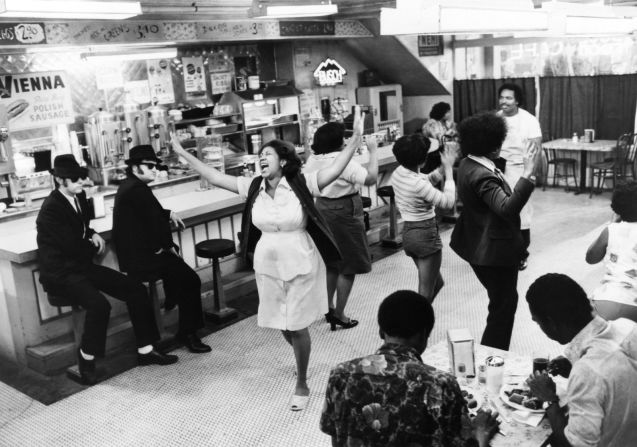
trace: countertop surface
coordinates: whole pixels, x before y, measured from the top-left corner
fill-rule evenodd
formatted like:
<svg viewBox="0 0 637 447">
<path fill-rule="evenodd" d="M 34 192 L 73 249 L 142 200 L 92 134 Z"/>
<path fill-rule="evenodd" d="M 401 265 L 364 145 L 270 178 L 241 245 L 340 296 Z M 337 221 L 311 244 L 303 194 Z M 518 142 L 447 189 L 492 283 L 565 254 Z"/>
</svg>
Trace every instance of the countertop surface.
<svg viewBox="0 0 637 447">
<path fill-rule="evenodd" d="M 174 195 L 166 197 L 161 197 L 160 190 L 155 189 L 154 191 L 163 207 L 175 211 L 185 220 L 207 213 L 224 209 L 242 203 L 241 198 L 236 194 L 220 188 L 216 188 L 204 191 L 198 191 L 199 181 L 194 181 L 176 186 Z M 25 217 L 0 223 L 0 260 L 8 260 L 13 262 L 22 263 L 35 259 L 35 254 L 37 249 L 35 221 L 38 215 L 30 215 Z M 91 227 L 99 233 L 108 233 L 112 227 L 112 198 L 106 198 L 106 216 L 91 221 Z M 378 149 L 379 166 L 382 166 L 396 162 L 391 150 L 393 145 L 387 145 Z M 365 166 L 368 161 L 368 152 L 361 155 L 356 155 L 353 159 Z"/>
</svg>

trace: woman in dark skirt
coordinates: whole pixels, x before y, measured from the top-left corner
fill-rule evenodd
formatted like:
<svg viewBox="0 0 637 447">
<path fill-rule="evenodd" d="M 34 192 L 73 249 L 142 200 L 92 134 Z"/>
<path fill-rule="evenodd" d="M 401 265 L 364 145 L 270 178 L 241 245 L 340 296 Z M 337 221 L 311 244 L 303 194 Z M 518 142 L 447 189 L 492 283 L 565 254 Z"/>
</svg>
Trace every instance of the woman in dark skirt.
<svg viewBox="0 0 637 447">
<path fill-rule="evenodd" d="M 327 265 L 327 285 L 329 312 L 326 317 L 333 331 L 337 325 L 346 328 L 355 327 L 359 322 L 345 316 L 345 308 L 355 279 L 355 275 L 371 271 L 371 263 L 363 218 L 363 208 L 359 190 L 362 185 L 370 185 L 375 183 L 378 175 L 378 164 L 375 139 L 369 138 L 367 144 L 369 152 L 369 161 L 367 169 L 354 160 L 350 161 L 345 169 L 335 181 L 322 189 L 321 196 L 316 201 L 316 206 L 326 220 L 336 240 L 343 257 L 340 262 Z M 319 170 L 331 164 L 343 147 L 344 128 L 342 124 L 333 122 L 321 126 L 314 135 L 313 154 L 307 161 L 304 172 Z M 334 306 L 334 294 L 337 300 Z"/>
</svg>

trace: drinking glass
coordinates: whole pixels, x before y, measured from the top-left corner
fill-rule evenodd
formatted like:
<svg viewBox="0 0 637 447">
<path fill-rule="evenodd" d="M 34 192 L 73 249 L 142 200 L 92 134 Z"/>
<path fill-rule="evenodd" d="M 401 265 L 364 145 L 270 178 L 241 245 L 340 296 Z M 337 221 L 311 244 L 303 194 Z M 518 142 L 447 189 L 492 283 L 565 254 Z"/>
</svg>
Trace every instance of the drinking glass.
<svg viewBox="0 0 637 447">
<path fill-rule="evenodd" d="M 547 351 L 537 350 L 533 352 L 533 358 L 532 356 L 533 361 L 532 372 L 534 373 L 537 371 L 548 371 L 548 365 L 550 360 L 550 356 Z"/>
</svg>

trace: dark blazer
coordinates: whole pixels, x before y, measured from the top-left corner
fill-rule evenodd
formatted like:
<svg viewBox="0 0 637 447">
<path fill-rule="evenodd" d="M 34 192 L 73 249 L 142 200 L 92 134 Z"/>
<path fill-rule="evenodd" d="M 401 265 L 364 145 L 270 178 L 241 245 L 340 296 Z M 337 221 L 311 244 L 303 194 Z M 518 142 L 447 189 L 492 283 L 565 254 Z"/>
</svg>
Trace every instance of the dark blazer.
<svg viewBox="0 0 637 447">
<path fill-rule="evenodd" d="M 173 243 L 170 219 L 171 211 L 163 208 L 148 185 L 134 176 L 129 175 L 120 185 L 115 197 L 113 217 L 112 239 L 121 271 L 138 273 L 151 272 L 157 270 L 157 258 L 155 254 L 161 249 L 169 249 L 177 246 Z"/>
<path fill-rule="evenodd" d="M 472 159 L 466 158 L 460 162 L 457 174 L 457 191 L 463 207 L 451 236 L 450 246 L 458 255 L 471 264 L 489 266 L 517 266 L 524 252 L 524 244 L 520 229 L 519 213 L 528 200 L 534 188 L 534 184 L 526 178 L 521 178 L 511 191 L 510 186 L 494 172 Z"/>
<path fill-rule="evenodd" d="M 95 231 L 89 227 L 90 217 L 89 205 L 84 191 L 77 195 L 82 211 L 82 217 L 77 213 L 75 209 L 57 188 L 43 202 L 36 220 L 37 234 L 38 255 L 40 274 L 40 281 L 46 290 L 57 285 L 61 286 L 78 281 L 86 267 L 91 264 L 97 249 L 90 240 Z"/>
<path fill-rule="evenodd" d="M 303 173 L 286 179 L 294 192 L 308 216 L 307 231 L 317 247 L 325 263 L 329 264 L 341 260 L 342 257 L 336 242 L 322 214 L 316 209 L 313 198 L 306 185 Z M 242 231 L 241 254 L 244 259 L 250 266 L 256 245 L 262 233 L 252 222 L 252 208 L 259 192 L 260 185 L 263 180 L 262 176 L 256 176 L 251 184 L 247 196 L 242 218 Z"/>
</svg>

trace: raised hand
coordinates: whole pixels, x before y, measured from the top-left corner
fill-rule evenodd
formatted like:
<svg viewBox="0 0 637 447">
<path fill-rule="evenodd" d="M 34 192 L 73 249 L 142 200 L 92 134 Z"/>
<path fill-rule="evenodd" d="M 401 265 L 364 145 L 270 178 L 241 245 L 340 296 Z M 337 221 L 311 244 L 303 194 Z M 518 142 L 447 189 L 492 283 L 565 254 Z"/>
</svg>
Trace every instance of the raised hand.
<svg viewBox="0 0 637 447">
<path fill-rule="evenodd" d="M 180 142 L 173 132 L 170 132 L 170 135 L 171 143 L 173 151 L 179 155 L 183 155 L 184 154 L 188 152 L 181 146 Z"/>
</svg>

